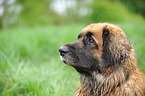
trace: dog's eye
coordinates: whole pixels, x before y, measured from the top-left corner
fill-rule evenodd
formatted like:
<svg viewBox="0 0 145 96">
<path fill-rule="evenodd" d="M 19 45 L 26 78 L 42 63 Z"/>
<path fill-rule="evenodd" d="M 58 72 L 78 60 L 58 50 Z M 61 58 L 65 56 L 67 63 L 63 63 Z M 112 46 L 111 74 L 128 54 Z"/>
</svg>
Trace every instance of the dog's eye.
<svg viewBox="0 0 145 96">
<path fill-rule="evenodd" d="M 89 43 L 93 43 L 95 41 L 91 38 L 89 38 Z"/>
</svg>

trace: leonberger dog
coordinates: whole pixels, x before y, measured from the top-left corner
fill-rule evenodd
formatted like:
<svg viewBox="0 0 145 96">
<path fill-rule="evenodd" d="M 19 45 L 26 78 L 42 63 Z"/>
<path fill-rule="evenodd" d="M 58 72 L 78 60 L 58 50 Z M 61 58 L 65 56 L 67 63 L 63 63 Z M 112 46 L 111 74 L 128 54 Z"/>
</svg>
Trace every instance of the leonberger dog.
<svg viewBox="0 0 145 96">
<path fill-rule="evenodd" d="M 74 67 L 80 74 L 80 84 L 76 91 L 75 96 L 145 96 L 145 75 L 143 71 L 138 67 L 137 66 L 137 62 L 135 52 L 132 45 L 131 45 L 122 29 L 115 25 L 107 23 L 98 23 L 96 24 L 92 24 L 83 29 L 79 35 L 77 41 L 70 43 L 64 45 L 59 48 L 60 55 L 63 62 Z"/>
</svg>

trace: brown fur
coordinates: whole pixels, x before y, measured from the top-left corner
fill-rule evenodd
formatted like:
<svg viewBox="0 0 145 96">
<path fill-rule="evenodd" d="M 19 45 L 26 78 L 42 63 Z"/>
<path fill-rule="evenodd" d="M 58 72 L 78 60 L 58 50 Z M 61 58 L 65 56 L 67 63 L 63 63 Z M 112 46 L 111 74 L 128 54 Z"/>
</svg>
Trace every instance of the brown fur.
<svg viewBox="0 0 145 96">
<path fill-rule="evenodd" d="M 116 50 L 120 47 L 125 43 L 128 43 L 127 45 L 129 53 L 130 53 L 130 58 L 126 59 L 123 63 L 118 66 L 117 65 L 106 69 L 102 67 L 102 72 L 103 70 L 104 74 L 100 74 L 96 72 L 93 72 L 92 76 L 82 75 L 81 76 L 81 83 L 77 90 L 76 91 L 75 96 L 91 96 L 89 95 L 95 96 L 99 93 L 97 92 L 101 92 L 100 96 L 106 95 L 113 96 L 144 96 L 145 94 L 145 76 L 144 74 L 137 66 L 136 56 L 134 50 L 130 45 L 124 33 L 120 28 L 111 24 L 104 23 L 100 23 L 98 24 L 92 24 L 87 27 L 84 30 L 83 28 L 82 34 L 84 34 L 89 31 L 94 32 L 94 33 L 98 39 L 99 45 L 100 46 L 102 46 L 102 37 L 100 33 L 102 33 L 99 31 L 102 31 L 103 27 L 107 25 L 107 27 L 114 36 L 111 36 L 111 42 L 114 46 L 115 43 L 115 46 L 111 48 L 111 50 L 112 52 Z M 100 48 L 100 52 L 101 50 L 103 48 Z M 93 94 L 90 94 L 91 91 Z M 119 53 L 114 53 L 117 54 Z M 93 90 L 94 92 L 92 92 Z M 109 72 L 110 71 L 112 72 Z M 106 76 L 107 75 L 109 76 Z"/>
<path fill-rule="evenodd" d="M 81 31 L 80 36 L 85 36 L 88 32 L 92 32 L 94 34 L 92 37 L 98 45 L 98 49 L 93 49 L 93 58 L 96 58 L 98 61 L 99 71 L 93 69 L 91 72 L 89 69 L 88 73 L 82 73 L 80 72 L 81 77 L 80 78 L 80 84 L 76 91 L 75 96 L 145 96 L 145 75 L 143 71 L 137 67 L 137 62 L 135 52 L 132 46 L 128 40 L 124 32 L 119 27 L 112 24 L 106 23 L 100 23 L 96 24 L 92 24 L 87 27 Z M 82 41 L 77 42 L 80 48 L 84 48 L 83 45 Z M 108 32 L 105 30 L 109 30 L 110 34 L 109 33 L 109 37 L 107 37 L 105 31 Z M 66 46 L 74 44 L 75 43 L 70 43 L 72 44 L 67 44 Z M 107 67 L 106 63 L 107 64 L 109 65 Z M 89 57 L 89 55 L 86 56 Z M 74 66 L 73 63 L 72 66 Z M 110 62 L 112 63 L 107 63 Z"/>
</svg>

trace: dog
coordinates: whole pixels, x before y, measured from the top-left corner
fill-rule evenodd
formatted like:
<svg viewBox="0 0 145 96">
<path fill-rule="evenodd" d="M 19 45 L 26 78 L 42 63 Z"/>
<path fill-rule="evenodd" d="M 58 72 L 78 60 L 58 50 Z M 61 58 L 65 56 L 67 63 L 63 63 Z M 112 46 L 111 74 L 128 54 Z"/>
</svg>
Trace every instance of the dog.
<svg viewBox="0 0 145 96">
<path fill-rule="evenodd" d="M 143 71 L 138 67 L 137 66 L 137 62 L 135 52 L 132 45 L 131 45 L 122 29 L 115 25 L 107 23 L 99 23 L 95 24 L 92 24 L 83 29 L 79 35 L 77 41 L 70 43 L 64 45 L 59 48 L 59 50 L 62 61 L 68 65 L 73 66 L 80 74 L 80 84 L 75 93 L 75 96 L 145 96 L 145 75 Z"/>
</svg>

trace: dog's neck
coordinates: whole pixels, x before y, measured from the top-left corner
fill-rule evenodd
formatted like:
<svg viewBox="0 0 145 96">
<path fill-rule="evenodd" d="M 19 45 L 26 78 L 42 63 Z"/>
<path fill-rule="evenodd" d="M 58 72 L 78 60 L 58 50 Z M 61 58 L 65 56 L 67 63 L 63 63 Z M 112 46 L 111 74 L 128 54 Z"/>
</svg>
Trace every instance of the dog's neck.
<svg viewBox="0 0 145 96">
<path fill-rule="evenodd" d="M 109 95 L 109 94 L 122 91 L 121 88 L 119 88 L 123 83 L 124 85 L 126 80 L 127 82 L 127 80 L 132 73 L 137 69 L 134 68 L 137 68 L 137 63 L 135 55 L 134 50 L 131 50 L 130 53 L 130 57 L 125 60 L 124 61 L 123 63 L 118 66 L 116 63 L 116 66 L 105 69 L 103 69 L 103 71 L 101 73 L 97 71 L 90 72 L 89 74 L 79 73 L 81 74 L 80 79 L 81 84 L 80 85 L 78 89 L 76 90 L 76 94 L 79 94 L 79 96 L 92 96 L 90 95 L 95 96 L 100 96 Z M 130 65 L 127 64 L 129 63 Z"/>
<path fill-rule="evenodd" d="M 85 93 L 85 96 L 90 96 L 95 94 L 95 96 L 100 95 L 98 96 L 102 95 L 106 95 L 110 93 L 115 89 L 118 87 L 128 78 L 126 74 L 124 73 L 126 72 L 120 71 L 124 69 L 122 69 L 121 68 L 119 73 L 119 71 L 113 73 L 113 75 L 108 76 L 104 74 L 101 74 L 97 72 L 93 72 L 91 75 L 81 74 L 80 80 L 81 82 L 82 87 L 83 91 L 82 89 L 81 92 L 84 96 Z M 115 82 L 115 84 L 112 84 L 112 82 Z M 120 73 L 121 72 L 123 73 Z"/>
<path fill-rule="evenodd" d="M 79 93 L 84 95 L 85 93 L 85 96 L 101 96 L 108 95 L 112 92 L 115 93 L 115 91 L 121 91 L 119 87 L 122 87 L 120 86 L 126 82 L 129 77 L 131 73 L 128 73 L 127 69 L 122 67 L 126 67 L 124 66 L 120 67 L 119 66 L 117 70 L 114 70 L 115 68 L 110 72 L 108 71 L 109 72 L 105 72 L 109 74 L 99 73 L 95 71 L 91 73 L 93 74 L 81 74 L 80 80 L 81 84 L 81 85 L 80 89 L 77 90 L 81 91 Z M 124 70 L 125 69 L 127 70 Z"/>
</svg>

